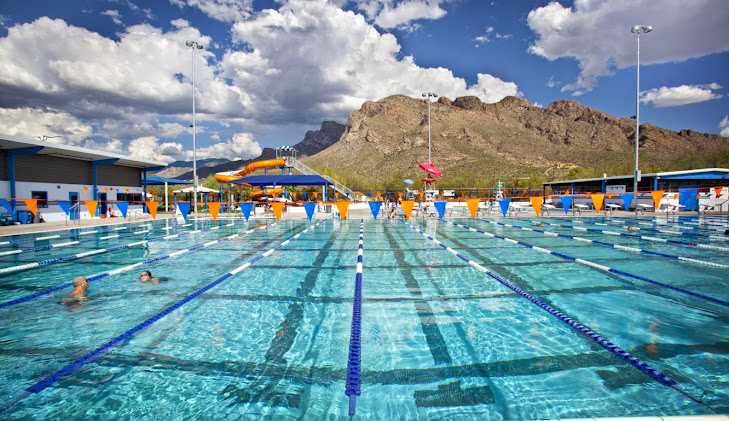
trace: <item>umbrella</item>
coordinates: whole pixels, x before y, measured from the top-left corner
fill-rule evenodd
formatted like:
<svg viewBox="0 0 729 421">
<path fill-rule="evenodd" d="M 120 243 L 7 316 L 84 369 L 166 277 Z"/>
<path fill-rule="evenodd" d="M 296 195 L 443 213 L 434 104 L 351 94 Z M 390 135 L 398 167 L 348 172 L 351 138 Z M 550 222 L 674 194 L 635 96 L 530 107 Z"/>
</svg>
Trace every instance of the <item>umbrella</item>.
<svg viewBox="0 0 729 421">
<path fill-rule="evenodd" d="M 403 180 L 404 183 L 409 185 L 413 185 L 414 184 L 413 180 L 409 179 L 407 179 Z"/>
</svg>

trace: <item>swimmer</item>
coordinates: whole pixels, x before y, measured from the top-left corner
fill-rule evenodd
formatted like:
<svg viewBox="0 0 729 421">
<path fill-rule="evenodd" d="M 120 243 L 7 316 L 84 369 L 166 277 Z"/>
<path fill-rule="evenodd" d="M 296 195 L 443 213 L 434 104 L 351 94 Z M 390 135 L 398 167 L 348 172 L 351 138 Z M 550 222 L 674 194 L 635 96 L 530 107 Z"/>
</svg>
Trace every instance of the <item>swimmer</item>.
<svg viewBox="0 0 729 421">
<path fill-rule="evenodd" d="M 162 277 L 158 278 L 154 278 L 149 270 L 145 270 L 141 272 L 139 279 L 143 282 L 151 282 L 152 286 L 157 284 L 161 281 L 167 281 L 171 278 Z"/>
<path fill-rule="evenodd" d="M 84 301 L 89 300 L 86 296 L 86 291 L 89 285 L 88 280 L 84 276 L 80 276 L 73 279 L 72 284 L 74 290 L 66 297 L 62 299 L 59 303 L 62 304 L 73 304 Z"/>
<path fill-rule="evenodd" d="M 631 226 L 630 226 L 626 229 L 631 232 L 635 232 L 637 231 L 636 228 L 635 228 Z"/>
<path fill-rule="evenodd" d="M 536 226 L 539 227 L 543 227 L 545 226 L 541 223 L 536 223 Z"/>
</svg>

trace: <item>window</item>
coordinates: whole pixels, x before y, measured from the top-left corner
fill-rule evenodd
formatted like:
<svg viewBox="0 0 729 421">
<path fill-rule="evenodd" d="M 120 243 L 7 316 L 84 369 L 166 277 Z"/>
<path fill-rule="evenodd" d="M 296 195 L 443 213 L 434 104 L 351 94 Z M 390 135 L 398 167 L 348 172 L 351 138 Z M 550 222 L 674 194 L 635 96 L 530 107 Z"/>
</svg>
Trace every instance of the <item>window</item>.
<svg viewBox="0 0 729 421">
<path fill-rule="evenodd" d="M 37 207 L 40 208 L 47 208 L 48 206 L 48 201 L 47 203 L 48 196 L 47 191 L 32 191 L 31 194 L 31 198 L 37 200 Z"/>
</svg>

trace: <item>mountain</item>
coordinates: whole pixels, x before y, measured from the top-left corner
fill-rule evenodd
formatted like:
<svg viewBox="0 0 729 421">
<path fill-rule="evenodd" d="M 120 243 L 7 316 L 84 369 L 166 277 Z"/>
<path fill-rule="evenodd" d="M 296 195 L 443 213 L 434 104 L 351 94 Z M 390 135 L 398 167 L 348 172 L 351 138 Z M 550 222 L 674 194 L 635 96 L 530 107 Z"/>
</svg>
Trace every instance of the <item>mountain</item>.
<svg viewBox="0 0 729 421">
<path fill-rule="evenodd" d="M 300 157 L 316 154 L 338 141 L 345 129 L 345 125 L 331 121 L 326 121 L 322 123 L 320 130 L 311 130 L 306 132 L 304 139 L 294 146 Z M 276 153 L 274 149 L 270 148 L 264 148 L 262 152 L 258 157 L 247 160 L 230 161 L 226 159 L 210 159 L 198 161 L 197 175 L 200 180 L 204 179 L 211 174 L 218 172 L 229 171 L 241 169 L 252 162 L 276 158 Z M 177 161 L 155 175 L 163 177 L 170 177 L 188 180 L 193 180 L 192 162 L 184 161 Z M 179 164 L 188 164 L 187 167 Z M 205 164 L 201 164 L 205 160 Z"/>
<path fill-rule="evenodd" d="M 444 176 L 470 174 L 482 178 L 515 178 L 535 174 L 541 177 L 564 176 L 569 169 L 574 167 L 615 169 L 610 175 L 632 174 L 634 156 L 635 120 L 614 117 L 571 100 L 557 101 L 544 108 L 531 105 L 526 99 L 508 96 L 496 104 L 485 104 L 475 97 L 462 97 L 452 100 L 442 97 L 431 105 L 431 144 L 432 162 L 443 171 Z M 396 94 L 376 102 L 366 101 L 360 109 L 351 113 L 341 139 L 332 146 L 303 161 L 311 167 L 329 166 L 356 188 L 360 188 L 355 180 L 382 180 L 397 174 L 424 176 L 417 164 L 428 162 L 428 127 L 427 106 L 424 101 Z M 640 128 L 640 161 L 643 171 L 650 169 L 669 170 L 678 169 L 686 159 L 709 158 L 719 155 L 725 162 L 729 154 L 729 138 L 687 130 L 676 132 L 643 123 Z"/>
</svg>

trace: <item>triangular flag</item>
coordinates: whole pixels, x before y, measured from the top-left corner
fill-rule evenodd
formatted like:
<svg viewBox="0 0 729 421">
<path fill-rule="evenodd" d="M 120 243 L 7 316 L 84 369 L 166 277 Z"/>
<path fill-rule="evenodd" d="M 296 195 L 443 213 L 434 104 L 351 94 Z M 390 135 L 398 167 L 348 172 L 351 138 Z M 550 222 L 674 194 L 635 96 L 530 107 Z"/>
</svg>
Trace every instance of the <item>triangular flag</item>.
<svg viewBox="0 0 729 421">
<path fill-rule="evenodd" d="M 210 211 L 212 217 L 214 221 L 218 219 L 217 218 L 220 208 L 221 204 L 221 202 L 207 202 L 208 207 Z"/>
<path fill-rule="evenodd" d="M 612 199 L 613 195 L 613 193 L 609 193 L 607 194 L 608 198 L 608 199 Z"/>
<path fill-rule="evenodd" d="M 151 200 L 144 202 L 147 204 L 148 210 L 153 219 L 156 219 L 157 209 L 159 202 L 156 202 Z"/>
<path fill-rule="evenodd" d="M 129 188 L 125 189 L 125 191 L 128 195 L 129 192 L 129 189 L 127 189 Z"/>
<path fill-rule="evenodd" d="M 126 218 L 127 216 L 128 206 L 128 202 L 117 202 L 115 203 L 117 207 L 121 212 L 123 216 L 123 218 Z"/>
<path fill-rule="evenodd" d="M 37 199 L 24 199 L 24 201 L 26 205 L 32 213 L 35 216 L 37 212 Z"/>
<path fill-rule="evenodd" d="M 12 209 L 8 201 L 4 199 L 0 199 L 0 206 L 4 207 L 8 212 L 12 213 Z"/>
<path fill-rule="evenodd" d="M 58 206 L 64 211 L 67 216 L 70 214 L 70 202 L 68 201 L 57 201 Z"/>
<path fill-rule="evenodd" d="M 479 200 L 475 198 L 471 199 L 466 199 L 466 203 L 471 214 L 472 218 L 475 218 L 477 210 L 478 210 Z"/>
<path fill-rule="evenodd" d="M 317 199 L 318 193 L 316 192 L 312 192 L 312 194 L 315 200 Z"/>
<path fill-rule="evenodd" d="M 591 195 L 591 197 L 596 213 L 600 212 L 604 202 L 605 194 L 598 194 L 596 193 Z"/>
<path fill-rule="evenodd" d="M 678 199 L 680 195 L 681 194 L 675 194 L 674 197 L 674 199 Z"/>
<path fill-rule="evenodd" d="M 374 219 L 376 220 L 381 208 L 382 202 L 377 201 L 379 202 L 369 202 L 369 206 Z"/>
<path fill-rule="evenodd" d="M 621 194 L 621 197 L 623 201 L 625 210 L 627 211 L 632 205 L 635 195 L 634 193 L 627 193 L 625 194 Z"/>
<path fill-rule="evenodd" d="M 177 207 L 179 211 L 183 217 L 184 220 L 187 221 L 187 217 L 189 213 L 190 207 L 190 203 L 177 203 Z"/>
<path fill-rule="evenodd" d="M 560 198 L 562 202 L 565 214 L 567 214 L 571 206 L 573 201 L 573 197 L 571 196 L 560 196 Z"/>
<path fill-rule="evenodd" d="M 245 202 L 243 203 L 239 203 L 239 206 L 241 210 L 244 217 L 245 217 L 246 221 L 248 221 L 253 207 L 253 203 L 251 202 Z"/>
<path fill-rule="evenodd" d="M 399 199 L 400 198 L 402 198 L 403 194 L 402 192 L 398 192 Z"/>
<path fill-rule="evenodd" d="M 511 199 L 510 198 L 506 198 L 504 199 L 499 199 L 498 202 L 502 211 L 503 216 L 506 217 L 511 201 Z"/>
<path fill-rule="evenodd" d="M 443 219 L 445 212 L 447 202 L 445 201 L 437 201 L 433 203 L 439 215 L 439 219 Z"/>
<path fill-rule="evenodd" d="M 342 220 L 346 219 L 349 203 L 348 201 L 343 201 L 341 202 L 336 202 L 336 205 L 340 215 L 340 217 Z"/>
<path fill-rule="evenodd" d="M 338 199 L 339 195 L 339 194 L 340 193 L 335 191 L 335 198 Z"/>
<path fill-rule="evenodd" d="M 89 192 L 88 191 L 88 187 L 83 187 L 84 194 L 85 193 Z"/>
<path fill-rule="evenodd" d="M 409 220 L 411 216 L 415 202 L 411 200 L 405 200 L 400 202 L 403 209 L 405 216 L 406 219 Z"/>
<path fill-rule="evenodd" d="M 310 202 L 308 202 L 303 204 L 304 207 L 309 221 L 311 221 L 316 207 L 316 203 Z"/>
<path fill-rule="evenodd" d="M 107 194 L 109 191 L 109 189 L 108 188 L 104 188 L 104 190 Z"/>
<path fill-rule="evenodd" d="M 378 191 L 377 194 L 378 199 L 381 199 L 382 195 L 382 193 Z"/>
<path fill-rule="evenodd" d="M 85 201 L 86 206 L 89 212 L 92 217 L 95 216 L 97 204 L 98 204 L 98 201 Z"/>
<path fill-rule="evenodd" d="M 539 216 L 541 211 L 543 199 L 542 197 L 530 197 L 530 201 L 534 209 L 537 216 Z"/>
<path fill-rule="evenodd" d="M 271 204 L 276 220 L 279 221 L 281 217 L 285 204 L 285 202 L 272 202 Z"/>
<path fill-rule="evenodd" d="M 661 201 L 665 192 L 666 191 L 652 191 L 651 193 L 654 203 L 654 209 L 657 211 L 660 206 Z"/>
<path fill-rule="evenodd" d="M 723 189 L 723 187 L 715 187 L 714 189 L 716 196 L 717 200 L 720 197 Z"/>
</svg>

